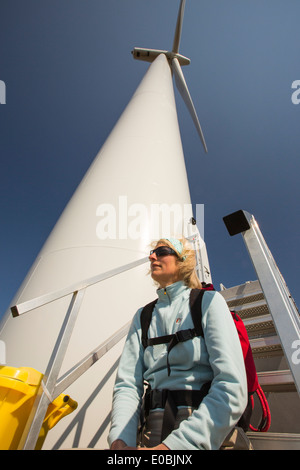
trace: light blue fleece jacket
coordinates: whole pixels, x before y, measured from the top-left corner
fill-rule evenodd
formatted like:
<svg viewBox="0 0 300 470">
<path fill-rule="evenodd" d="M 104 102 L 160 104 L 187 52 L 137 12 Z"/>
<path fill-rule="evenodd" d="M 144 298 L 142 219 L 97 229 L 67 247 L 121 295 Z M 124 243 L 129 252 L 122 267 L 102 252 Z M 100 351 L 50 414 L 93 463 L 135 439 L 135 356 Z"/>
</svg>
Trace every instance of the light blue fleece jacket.
<svg viewBox="0 0 300 470">
<path fill-rule="evenodd" d="M 247 404 L 247 385 L 243 355 L 237 332 L 226 302 L 220 294 L 214 291 L 205 291 L 202 303 L 202 323 L 204 338 L 198 337 L 176 345 L 169 353 L 169 362 L 172 370 L 169 377 L 167 371 L 167 344 L 150 346 L 144 350 L 141 341 L 141 329 L 140 316 L 142 308 L 134 315 L 121 358 L 114 388 L 111 427 L 108 438 L 109 446 L 115 439 L 122 439 L 128 446 L 136 446 L 136 437 L 144 379 L 150 383 L 152 389 L 194 389 L 199 390 L 204 383 L 212 381 L 210 391 L 190 417 L 181 423 L 178 429 L 173 431 L 163 442 L 171 450 L 219 449 L 224 439 L 243 413 Z M 153 337 L 172 334 L 180 329 L 194 328 L 189 306 L 190 289 L 180 281 L 157 291 L 158 299 L 153 314 L 148 336 Z"/>
</svg>

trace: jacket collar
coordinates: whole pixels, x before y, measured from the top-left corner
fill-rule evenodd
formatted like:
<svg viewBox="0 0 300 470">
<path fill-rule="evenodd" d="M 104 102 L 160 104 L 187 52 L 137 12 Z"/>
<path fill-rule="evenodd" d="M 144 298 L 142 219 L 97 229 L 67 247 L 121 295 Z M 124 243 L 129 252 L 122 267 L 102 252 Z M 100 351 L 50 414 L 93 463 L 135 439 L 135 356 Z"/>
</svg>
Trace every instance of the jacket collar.
<svg viewBox="0 0 300 470">
<path fill-rule="evenodd" d="M 160 301 L 165 302 L 174 300 L 177 297 L 181 295 L 185 292 L 189 291 L 189 288 L 185 285 L 183 281 L 178 281 L 164 288 L 157 289 L 157 293 L 159 300 Z"/>
</svg>

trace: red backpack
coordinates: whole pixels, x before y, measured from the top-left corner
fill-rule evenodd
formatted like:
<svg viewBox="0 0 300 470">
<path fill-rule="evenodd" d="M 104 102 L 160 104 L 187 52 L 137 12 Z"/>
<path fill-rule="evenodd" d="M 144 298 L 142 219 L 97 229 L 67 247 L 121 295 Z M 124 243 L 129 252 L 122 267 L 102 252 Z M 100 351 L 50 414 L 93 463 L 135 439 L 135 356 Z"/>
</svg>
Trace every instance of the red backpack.
<svg viewBox="0 0 300 470">
<path fill-rule="evenodd" d="M 264 393 L 259 384 L 255 365 L 247 331 L 245 326 L 241 318 L 235 311 L 230 311 L 235 324 L 238 334 L 242 349 L 246 372 L 249 398 L 249 402 L 244 415 L 248 415 L 247 419 L 250 430 L 255 431 L 265 432 L 270 428 L 271 418 L 269 407 Z M 254 399 L 253 397 L 256 392 L 262 408 L 262 418 L 258 428 L 254 428 L 250 423 L 251 414 L 254 407 Z M 207 284 L 203 283 L 203 290 L 214 290 L 213 284 Z M 246 412 L 248 407 L 248 413 Z"/>
</svg>

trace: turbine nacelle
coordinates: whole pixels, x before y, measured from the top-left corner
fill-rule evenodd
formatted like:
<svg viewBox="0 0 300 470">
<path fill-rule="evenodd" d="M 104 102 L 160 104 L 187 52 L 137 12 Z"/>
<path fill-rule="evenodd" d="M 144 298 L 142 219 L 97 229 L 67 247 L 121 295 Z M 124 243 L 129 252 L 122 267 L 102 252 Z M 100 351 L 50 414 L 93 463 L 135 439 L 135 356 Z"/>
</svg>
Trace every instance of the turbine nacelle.
<svg viewBox="0 0 300 470">
<path fill-rule="evenodd" d="M 170 51 L 154 49 L 140 48 L 135 47 L 132 52 L 133 58 L 135 59 L 144 61 L 149 62 L 153 62 L 160 54 L 164 54 L 170 62 L 176 57 L 178 61 L 181 66 L 189 65 L 190 63 L 190 59 L 180 54 Z"/>
<path fill-rule="evenodd" d="M 150 62 L 153 62 L 159 55 L 164 54 L 168 60 L 173 74 L 174 74 L 176 85 L 189 111 L 201 140 L 205 151 L 207 153 L 207 148 L 204 137 L 196 111 L 191 97 L 183 74 L 180 66 L 189 65 L 191 60 L 178 53 L 181 36 L 182 26 L 185 6 L 186 0 L 181 0 L 177 20 L 173 44 L 172 51 L 154 49 L 138 48 L 135 47 L 132 52 L 134 59 Z"/>
</svg>

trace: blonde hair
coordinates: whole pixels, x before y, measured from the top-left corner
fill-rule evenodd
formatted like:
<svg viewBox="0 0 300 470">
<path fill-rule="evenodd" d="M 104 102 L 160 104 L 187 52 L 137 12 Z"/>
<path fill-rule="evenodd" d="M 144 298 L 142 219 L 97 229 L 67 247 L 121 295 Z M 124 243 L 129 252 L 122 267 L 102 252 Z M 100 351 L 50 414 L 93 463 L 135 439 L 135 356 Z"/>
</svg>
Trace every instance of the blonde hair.
<svg viewBox="0 0 300 470">
<path fill-rule="evenodd" d="M 187 286 L 191 288 L 196 288 L 201 289 L 202 285 L 200 280 L 197 275 L 196 270 L 196 258 L 194 250 L 185 238 L 181 238 L 176 239 L 181 242 L 183 248 L 181 253 L 179 253 L 170 241 L 166 239 L 161 239 L 152 243 L 150 247 L 154 248 L 160 245 L 168 246 L 176 252 L 178 256 L 177 262 L 179 271 L 179 276 L 185 284 Z"/>
</svg>

